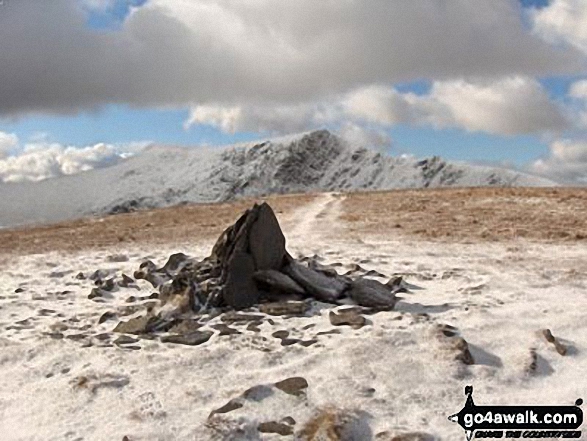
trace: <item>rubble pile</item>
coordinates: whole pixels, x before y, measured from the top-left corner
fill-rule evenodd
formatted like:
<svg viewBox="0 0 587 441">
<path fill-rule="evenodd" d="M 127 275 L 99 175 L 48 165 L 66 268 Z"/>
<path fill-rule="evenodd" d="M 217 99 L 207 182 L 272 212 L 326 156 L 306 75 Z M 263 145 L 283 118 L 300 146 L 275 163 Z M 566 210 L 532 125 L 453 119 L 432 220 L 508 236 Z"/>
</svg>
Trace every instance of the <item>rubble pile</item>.
<svg viewBox="0 0 587 441">
<path fill-rule="evenodd" d="M 158 291 L 159 304 L 157 308 L 150 308 L 148 315 L 120 323 L 115 331 L 131 333 L 167 331 L 189 315 L 205 314 L 214 311 L 224 312 L 257 307 L 260 312 L 271 315 L 303 315 L 309 307 L 309 302 L 313 300 L 336 305 L 351 304 L 370 310 L 392 310 L 397 300 L 396 294 L 403 289 L 400 277 L 393 279 L 386 284 L 362 276 L 356 277 L 356 271 L 341 275 L 331 266 L 322 265 L 317 258 L 294 259 L 286 250 L 286 241 L 274 212 L 266 202 L 248 210 L 231 226 L 222 233 L 208 257 L 200 261 L 193 259 L 182 253 L 172 255 L 164 266 L 159 269 L 152 261 L 144 261 L 134 275 L 135 279 L 143 279 L 151 283 Z M 103 287 L 95 289 L 92 295 L 99 296 L 102 289 L 108 290 L 108 284 L 104 282 Z M 334 320 L 343 320 L 334 314 Z M 198 336 L 198 341 L 208 336 Z M 198 326 L 194 325 L 194 333 Z"/>
</svg>

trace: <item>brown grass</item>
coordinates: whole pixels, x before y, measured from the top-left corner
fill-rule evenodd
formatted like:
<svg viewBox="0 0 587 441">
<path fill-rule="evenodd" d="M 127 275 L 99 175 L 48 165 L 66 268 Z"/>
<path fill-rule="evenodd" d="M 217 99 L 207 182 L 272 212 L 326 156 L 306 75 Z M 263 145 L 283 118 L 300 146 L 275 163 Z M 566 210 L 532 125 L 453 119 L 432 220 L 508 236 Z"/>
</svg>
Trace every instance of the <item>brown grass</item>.
<svg viewBox="0 0 587 441">
<path fill-rule="evenodd" d="M 587 189 L 559 188 L 544 189 L 522 188 L 477 188 L 473 189 L 439 189 L 357 193 L 349 195 L 344 201 L 342 219 L 348 223 L 351 233 L 360 235 L 371 234 L 386 236 L 406 235 L 429 240 L 440 240 L 466 242 L 475 241 L 499 241 L 520 238 L 539 241 L 574 241 L 587 239 Z"/>
<path fill-rule="evenodd" d="M 396 237 L 401 236 L 421 239 L 464 242 L 499 241 L 521 238 L 536 241 L 587 241 L 587 189 L 525 189 L 515 188 L 483 189 L 438 189 L 371 192 L 348 194 L 342 203 L 343 213 L 341 220 L 349 236 L 363 237 L 369 235 Z M 181 243 L 187 240 L 215 238 L 245 210 L 258 200 L 247 199 L 231 203 L 191 205 L 97 218 L 84 219 L 47 226 L 0 231 L 0 254 L 27 254 L 51 251 L 75 251 L 106 248 L 116 245 L 138 243 Z M 266 198 L 281 218 L 313 200 L 315 195 L 286 195 Z"/>
<path fill-rule="evenodd" d="M 105 249 L 114 245 L 126 245 L 136 243 L 162 244 L 167 243 L 181 243 L 191 239 L 210 239 L 218 237 L 223 230 L 235 221 L 242 212 L 259 200 L 246 199 L 231 203 L 189 205 L 124 214 L 99 218 L 88 218 L 46 226 L 0 230 L 0 253 L 27 254 L 41 253 L 49 251 L 78 251 L 88 249 Z M 277 213 L 288 212 L 311 201 L 315 197 L 311 195 L 290 195 L 286 196 L 272 196 L 265 198 Z"/>
</svg>

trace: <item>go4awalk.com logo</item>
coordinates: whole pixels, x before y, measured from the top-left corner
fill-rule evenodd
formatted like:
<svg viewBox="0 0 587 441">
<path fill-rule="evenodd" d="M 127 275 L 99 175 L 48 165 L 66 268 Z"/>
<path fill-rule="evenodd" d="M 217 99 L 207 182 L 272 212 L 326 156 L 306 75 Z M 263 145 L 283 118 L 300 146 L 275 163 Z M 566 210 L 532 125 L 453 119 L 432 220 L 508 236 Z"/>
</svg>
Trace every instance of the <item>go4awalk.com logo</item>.
<svg viewBox="0 0 587 441">
<path fill-rule="evenodd" d="M 464 391 L 467 396 L 466 403 L 461 411 L 448 417 L 450 421 L 457 423 L 465 430 L 467 440 L 469 441 L 473 438 L 539 438 L 543 439 L 554 438 L 565 438 L 578 439 L 582 437 L 579 429 L 583 422 L 583 413 L 580 407 L 583 403 L 583 399 L 577 399 L 574 406 L 476 406 L 473 400 L 473 386 L 467 386 Z"/>
</svg>

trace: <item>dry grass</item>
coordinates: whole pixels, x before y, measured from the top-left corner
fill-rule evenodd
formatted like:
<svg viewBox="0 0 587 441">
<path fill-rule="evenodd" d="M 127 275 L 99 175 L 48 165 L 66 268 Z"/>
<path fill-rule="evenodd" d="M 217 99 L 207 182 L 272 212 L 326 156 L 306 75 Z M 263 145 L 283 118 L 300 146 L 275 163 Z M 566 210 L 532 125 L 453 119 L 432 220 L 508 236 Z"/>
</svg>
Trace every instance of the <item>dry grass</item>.
<svg viewBox="0 0 587 441">
<path fill-rule="evenodd" d="M 587 239 L 587 189 L 558 188 L 544 189 L 522 188 L 478 188 L 474 189 L 439 189 L 357 193 L 349 195 L 343 202 L 344 219 L 353 234 L 373 234 L 387 236 L 405 235 L 431 240 L 440 240 L 464 242 L 509 240 L 519 238 L 541 241 L 574 241 Z"/>
<path fill-rule="evenodd" d="M 348 235 L 360 237 L 371 235 L 395 237 L 402 235 L 420 239 L 466 242 L 511 240 L 517 238 L 539 241 L 587 241 L 587 189 L 527 189 L 513 188 L 483 189 L 432 189 L 355 193 L 347 195 L 342 204 L 343 212 L 342 219 Z M 0 254 L 26 254 L 47 252 L 51 250 L 68 251 L 105 248 L 115 245 L 135 243 L 181 243 L 194 238 L 211 239 L 216 237 L 256 200 L 249 199 L 231 203 L 192 205 L 80 220 L 48 226 L 0 231 Z M 313 200 L 314 195 L 286 195 L 265 198 L 278 214 L 285 216 Z"/>
<path fill-rule="evenodd" d="M 96 218 L 83 219 L 46 226 L 14 229 L 0 230 L 0 254 L 24 254 L 43 253 L 49 251 L 78 251 L 88 249 L 105 249 L 114 245 L 141 243 L 159 244 L 170 243 L 181 243 L 194 238 L 202 239 L 215 238 L 243 212 L 258 200 L 247 199 L 231 203 L 189 205 Z M 311 195 L 290 195 L 286 196 L 272 196 L 265 198 L 277 213 L 289 212 L 311 201 L 315 197 Z"/>
</svg>

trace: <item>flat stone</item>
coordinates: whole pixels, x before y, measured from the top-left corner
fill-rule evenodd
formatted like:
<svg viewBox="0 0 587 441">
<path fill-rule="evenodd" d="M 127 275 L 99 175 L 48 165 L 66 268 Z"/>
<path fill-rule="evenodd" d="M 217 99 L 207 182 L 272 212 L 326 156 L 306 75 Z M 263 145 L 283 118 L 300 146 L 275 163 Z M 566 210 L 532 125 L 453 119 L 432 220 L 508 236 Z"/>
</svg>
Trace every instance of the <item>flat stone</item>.
<svg viewBox="0 0 587 441">
<path fill-rule="evenodd" d="M 170 333 L 175 334 L 189 334 L 199 330 L 203 325 L 197 321 L 192 319 L 185 319 L 187 320 L 182 320 L 178 323 L 172 326 L 169 330 Z"/>
<path fill-rule="evenodd" d="M 239 409 L 243 407 L 242 403 L 236 400 L 232 400 L 228 402 L 228 403 L 221 407 L 212 411 L 209 416 L 210 419 L 213 415 L 218 414 L 223 414 Z"/>
<path fill-rule="evenodd" d="M 258 424 L 257 430 L 262 433 L 275 433 L 284 436 L 292 435 L 294 431 L 293 427 L 287 424 L 271 421 L 270 422 L 266 422 Z"/>
<path fill-rule="evenodd" d="M 342 310 L 337 313 L 330 311 L 329 318 L 332 325 L 337 326 L 341 326 L 346 325 L 350 326 L 354 329 L 358 329 L 363 327 L 366 323 L 366 318 L 361 315 L 355 310 L 346 311 Z"/>
<path fill-rule="evenodd" d="M 259 327 L 261 323 L 259 322 L 253 322 L 249 324 L 246 329 L 249 331 L 255 332 L 257 333 L 261 332 L 261 329 Z"/>
<path fill-rule="evenodd" d="M 259 305 L 259 311 L 268 315 L 275 316 L 282 316 L 286 315 L 291 316 L 300 316 L 305 314 L 309 309 L 309 304 L 305 302 L 289 301 L 291 302 L 281 302 L 267 303 Z"/>
<path fill-rule="evenodd" d="M 279 339 L 284 339 L 288 337 L 289 335 L 289 331 L 285 330 L 279 330 L 272 333 L 272 336 Z"/>
<path fill-rule="evenodd" d="M 119 337 L 113 342 L 116 345 L 125 345 L 137 343 L 140 340 L 129 336 L 123 335 Z"/>
<path fill-rule="evenodd" d="M 352 281 L 347 295 L 360 306 L 375 308 L 391 309 L 395 306 L 397 299 L 387 286 L 377 281 L 369 279 L 359 279 Z"/>
<path fill-rule="evenodd" d="M 343 292 L 347 289 L 347 284 L 345 280 L 339 277 L 329 277 L 317 271 L 311 269 L 291 259 L 283 271 L 295 281 L 304 288 L 306 292 L 317 299 L 325 302 L 334 303 L 341 297 Z"/>
<path fill-rule="evenodd" d="M 318 341 L 317 339 L 310 339 L 312 340 L 300 341 L 299 344 L 304 347 L 308 347 L 313 345 L 319 342 Z"/>
<path fill-rule="evenodd" d="M 291 338 L 283 338 L 281 342 L 281 346 L 290 346 L 300 342 L 300 340 L 299 339 Z"/>
<path fill-rule="evenodd" d="M 139 317 L 133 318 L 125 322 L 119 322 L 117 326 L 115 327 L 114 332 L 120 333 L 131 334 L 142 334 L 148 332 L 148 326 L 152 321 L 154 317 L 148 316 Z"/>
<path fill-rule="evenodd" d="M 261 270 L 254 273 L 254 279 L 262 286 L 267 287 L 279 293 L 303 295 L 306 293 L 303 287 L 302 287 L 289 276 L 277 270 Z"/>
<path fill-rule="evenodd" d="M 318 336 L 326 335 L 330 335 L 341 334 L 341 331 L 338 329 L 331 329 L 333 330 L 325 331 L 321 331 L 316 334 Z"/>
<path fill-rule="evenodd" d="M 236 335 L 241 334 L 241 332 L 236 329 L 232 328 L 227 325 L 223 323 L 219 324 L 209 326 L 218 331 L 219 331 L 219 336 Z"/>
<path fill-rule="evenodd" d="M 273 384 L 276 388 L 290 395 L 298 396 L 304 394 L 309 385 L 306 379 L 302 377 L 293 377 Z"/>
<path fill-rule="evenodd" d="M 177 334 L 161 337 L 161 342 L 166 343 L 170 343 L 194 346 L 200 345 L 208 341 L 213 334 L 212 332 L 206 331 L 196 331 L 190 334 L 182 335 Z"/>
</svg>

